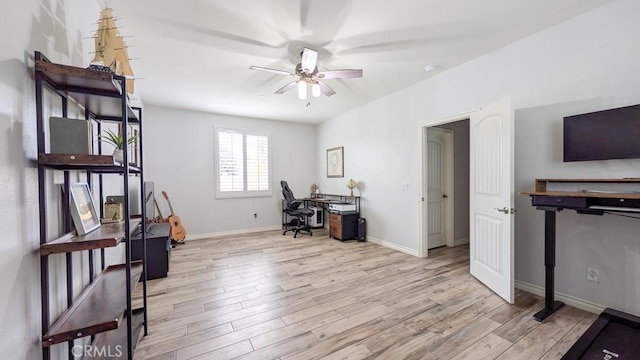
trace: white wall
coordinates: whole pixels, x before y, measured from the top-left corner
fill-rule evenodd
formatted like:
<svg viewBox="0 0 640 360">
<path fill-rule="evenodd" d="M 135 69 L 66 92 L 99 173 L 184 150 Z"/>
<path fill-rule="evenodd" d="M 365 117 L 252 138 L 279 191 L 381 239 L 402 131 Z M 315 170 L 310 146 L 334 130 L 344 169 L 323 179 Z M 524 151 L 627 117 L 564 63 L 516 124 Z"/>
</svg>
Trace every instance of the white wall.
<svg viewBox="0 0 640 360">
<path fill-rule="evenodd" d="M 640 103 L 640 52 L 636 37 L 640 30 L 636 15 L 640 13 L 640 1 L 620 0 L 587 13 L 472 61 L 326 122 L 319 126 L 317 172 L 322 175 L 325 170 L 323 149 L 345 145 L 345 179 L 351 177 L 366 185 L 362 192 L 369 235 L 405 248 L 418 250 L 418 157 L 417 126 L 420 122 L 448 117 L 491 103 L 510 94 L 516 109 L 550 106 L 556 104 L 582 104 L 572 110 L 592 110 Z M 557 291 L 640 315 L 640 251 L 637 236 L 640 224 L 637 220 L 608 216 L 594 219 L 565 212 L 559 215 Z M 549 151 L 559 152 L 558 118 L 537 119 L 516 117 L 516 191 L 531 190 L 536 177 L 617 177 L 640 176 L 639 162 L 630 160 L 604 164 L 598 163 L 562 164 L 558 154 L 551 156 Z M 515 216 L 516 236 L 516 279 L 543 286 L 543 215 L 532 210 L 525 196 L 517 195 L 518 211 Z M 320 186 L 322 190 L 344 191 L 343 179 L 321 178 Z M 601 284 L 586 283 L 586 267 L 594 265 L 600 268 Z M 401 189 L 404 182 L 410 184 L 407 192 Z"/>
<path fill-rule="evenodd" d="M 5 0 L 0 13 L 0 76 L 0 225 L 4 231 L 0 244 L 0 347 L 0 355 L 16 359 L 41 359 L 41 322 L 39 253 L 38 190 L 37 171 L 33 160 L 37 158 L 36 113 L 33 73 L 33 52 L 38 49 L 53 61 L 82 66 L 86 66 L 90 58 L 89 49 L 93 45 L 81 39 L 90 35 L 99 11 L 96 2 L 78 0 Z M 65 307 L 64 256 L 50 256 L 50 263 L 53 316 Z M 59 114 L 59 100 L 47 95 L 46 115 Z M 49 173 L 47 183 L 52 198 L 56 198 L 60 177 Z M 49 222 L 51 231 L 60 227 L 55 216 Z M 74 270 L 82 260 L 82 256 L 74 256 Z M 82 282 L 84 274 L 75 281 L 76 286 Z M 61 348 L 55 348 L 53 354 L 65 351 Z"/>
<path fill-rule="evenodd" d="M 181 222 L 187 231 L 188 239 L 239 231 L 280 228 L 281 224 L 281 201 L 280 180 L 286 180 L 297 198 L 308 196 L 311 184 L 317 181 L 315 177 L 316 126 L 286 122 L 261 120 L 147 106 L 143 112 L 145 171 L 145 180 L 154 181 L 157 194 L 163 190 L 168 193 L 176 215 L 180 216 Z M 236 127 L 246 129 L 268 130 L 271 134 L 272 168 L 272 196 L 240 199 L 215 199 L 214 156 L 214 126 Z M 168 216 L 169 210 L 163 197 L 156 195 L 164 216 Z M 254 220 L 253 213 L 259 214 Z"/>
</svg>

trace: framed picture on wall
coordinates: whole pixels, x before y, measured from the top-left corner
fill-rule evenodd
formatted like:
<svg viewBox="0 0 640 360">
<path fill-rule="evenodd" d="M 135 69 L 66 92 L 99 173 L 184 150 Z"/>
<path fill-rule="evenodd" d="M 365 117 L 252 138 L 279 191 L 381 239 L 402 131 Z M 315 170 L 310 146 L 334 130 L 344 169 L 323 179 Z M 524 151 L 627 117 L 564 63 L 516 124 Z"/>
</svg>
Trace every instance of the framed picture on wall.
<svg viewBox="0 0 640 360">
<path fill-rule="evenodd" d="M 71 216 L 78 235 L 83 235 L 92 231 L 99 227 L 100 227 L 100 221 L 87 183 L 74 183 L 70 185 L 70 206 Z"/>
<path fill-rule="evenodd" d="M 343 161 L 344 151 L 343 147 L 337 147 L 335 148 L 327 149 L 327 177 L 332 178 L 332 177 L 339 178 L 344 177 L 344 165 Z"/>
</svg>

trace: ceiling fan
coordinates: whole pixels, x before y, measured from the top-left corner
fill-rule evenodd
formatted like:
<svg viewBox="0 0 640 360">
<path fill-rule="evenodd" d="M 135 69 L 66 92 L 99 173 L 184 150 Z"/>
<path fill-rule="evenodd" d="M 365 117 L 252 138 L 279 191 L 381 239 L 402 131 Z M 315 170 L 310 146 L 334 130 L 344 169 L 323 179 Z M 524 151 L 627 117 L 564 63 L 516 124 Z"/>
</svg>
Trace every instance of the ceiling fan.
<svg viewBox="0 0 640 360">
<path fill-rule="evenodd" d="M 360 78 L 364 75 L 362 69 L 352 69 L 330 70 L 319 72 L 317 67 L 318 53 L 315 49 L 304 48 L 301 54 L 301 62 L 296 65 L 294 72 L 255 66 L 250 66 L 250 69 L 265 71 L 277 74 L 298 77 L 298 79 L 291 82 L 276 91 L 275 94 L 281 94 L 297 86 L 298 88 L 298 97 L 304 100 L 307 96 L 307 87 L 310 86 L 312 91 L 312 96 L 319 97 L 321 93 L 327 96 L 335 95 L 335 91 L 322 80 L 333 79 Z"/>
</svg>

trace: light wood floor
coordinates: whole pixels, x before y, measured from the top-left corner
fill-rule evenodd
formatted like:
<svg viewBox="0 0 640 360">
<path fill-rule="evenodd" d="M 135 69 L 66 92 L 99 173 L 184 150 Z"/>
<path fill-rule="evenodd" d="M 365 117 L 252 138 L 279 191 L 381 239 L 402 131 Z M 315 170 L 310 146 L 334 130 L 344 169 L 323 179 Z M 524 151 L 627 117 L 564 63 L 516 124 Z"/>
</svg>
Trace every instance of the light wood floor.
<svg viewBox="0 0 640 360">
<path fill-rule="evenodd" d="M 469 246 L 431 250 L 429 259 L 421 259 L 371 243 L 329 239 L 323 231 L 314 231 L 314 236 L 300 235 L 295 239 L 275 231 L 271 232 L 187 242 L 172 250 L 169 277 L 148 282 L 149 334 L 139 342 L 134 359 L 280 359 L 284 360 L 335 359 L 559 359 L 597 317 L 592 314 L 566 306 L 542 324 L 534 320 L 531 315 L 543 307 L 542 298 L 518 291 L 515 305 L 509 305 L 469 275 Z"/>
</svg>

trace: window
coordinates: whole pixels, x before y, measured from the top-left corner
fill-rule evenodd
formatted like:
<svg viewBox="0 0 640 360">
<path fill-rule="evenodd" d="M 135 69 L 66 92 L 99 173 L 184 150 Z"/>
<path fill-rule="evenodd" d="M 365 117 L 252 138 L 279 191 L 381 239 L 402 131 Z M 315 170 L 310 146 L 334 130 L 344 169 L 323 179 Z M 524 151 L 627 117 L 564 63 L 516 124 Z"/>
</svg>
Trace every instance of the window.
<svg viewBox="0 0 640 360">
<path fill-rule="evenodd" d="M 271 182 L 270 149 L 270 134 L 266 131 L 253 131 L 225 128 L 216 128 L 216 177 L 217 181 L 216 188 L 216 198 L 251 197 L 272 196 Z"/>
</svg>

